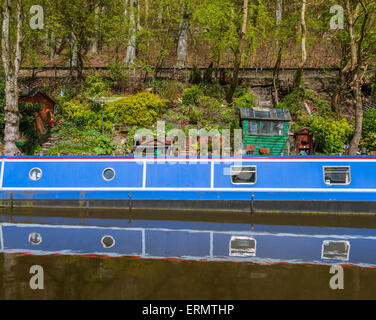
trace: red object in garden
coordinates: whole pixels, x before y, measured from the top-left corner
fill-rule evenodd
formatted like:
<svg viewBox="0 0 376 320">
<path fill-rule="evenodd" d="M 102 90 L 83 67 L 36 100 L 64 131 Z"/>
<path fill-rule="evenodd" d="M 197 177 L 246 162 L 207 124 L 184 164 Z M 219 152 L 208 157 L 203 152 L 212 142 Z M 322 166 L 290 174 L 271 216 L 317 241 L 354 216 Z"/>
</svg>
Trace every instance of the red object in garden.
<svg viewBox="0 0 376 320">
<path fill-rule="evenodd" d="M 314 152 L 314 148 L 313 137 L 309 130 L 310 129 L 304 128 L 295 133 L 296 154 L 299 155 L 304 154 L 308 155 L 312 155 Z"/>
<path fill-rule="evenodd" d="M 252 151 L 252 153 L 255 149 L 255 146 L 253 145 L 246 145 L 246 150 L 248 151 Z"/>
<path fill-rule="evenodd" d="M 41 91 L 37 88 L 35 88 L 25 92 L 21 92 L 20 97 L 20 102 L 27 103 L 31 103 L 33 104 L 38 103 L 42 105 L 42 109 L 37 115 L 36 125 L 39 132 L 43 134 L 45 130 L 43 122 L 46 121 L 48 126 L 52 127 L 54 122 L 53 116 L 54 112 L 54 108 L 56 104 L 56 102 L 46 94 Z"/>
<path fill-rule="evenodd" d="M 259 150 L 260 154 L 264 154 L 268 153 L 268 149 L 266 148 L 260 148 Z"/>
</svg>

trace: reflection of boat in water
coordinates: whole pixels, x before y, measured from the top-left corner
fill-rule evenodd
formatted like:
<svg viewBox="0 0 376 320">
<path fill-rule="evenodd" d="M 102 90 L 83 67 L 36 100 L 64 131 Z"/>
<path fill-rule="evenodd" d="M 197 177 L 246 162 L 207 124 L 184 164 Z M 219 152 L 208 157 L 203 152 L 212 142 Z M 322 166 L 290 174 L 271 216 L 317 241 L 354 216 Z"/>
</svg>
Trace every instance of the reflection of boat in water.
<svg viewBox="0 0 376 320">
<path fill-rule="evenodd" d="M 4 207 L 45 207 L 94 208 L 128 208 L 146 210 L 202 210 L 250 212 L 289 212 L 310 213 L 314 212 L 337 213 L 376 213 L 376 156 L 352 157 L 333 156 L 329 157 L 267 157 L 221 158 L 173 158 L 97 157 L 9 157 L 1 159 L 0 200 Z"/>
<path fill-rule="evenodd" d="M 334 264 L 350 264 L 362 266 L 376 266 L 376 234 L 375 229 L 276 225 L 252 225 L 248 223 L 232 223 L 152 220 L 104 219 L 82 218 L 12 217 L 11 223 L 9 217 L 2 216 L 0 228 L 1 251 L 8 253 L 27 253 L 35 255 L 63 254 L 68 255 L 86 255 L 127 256 L 143 258 L 200 260 L 266 263 L 278 263 L 282 262 L 293 263 Z"/>
</svg>

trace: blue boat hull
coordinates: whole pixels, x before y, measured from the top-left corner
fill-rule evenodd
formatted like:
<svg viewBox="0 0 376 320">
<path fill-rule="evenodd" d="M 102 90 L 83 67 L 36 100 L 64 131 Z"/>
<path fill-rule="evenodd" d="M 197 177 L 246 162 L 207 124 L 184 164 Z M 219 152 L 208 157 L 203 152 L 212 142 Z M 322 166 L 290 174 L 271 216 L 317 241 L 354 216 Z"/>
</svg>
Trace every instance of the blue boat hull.
<svg viewBox="0 0 376 320">
<path fill-rule="evenodd" d="M 84 219 L 70 218 L 13 217 L 13 222 L 9 222 L 9 217 L 2 216 L 0 222 L 0 251 L 6 253 L 26 253 L 36 255 L 62 254 L 67 255 L 102 255 L 112 257 L 128 256 L 149 259 L 171 259 L 267 263 L 302 263 L 332 265 L 341 264 L 369 267 L 376 266 L 376 229 L 319 227 L 282 225 L 251 225 L 247 223 L 233 223 L 139 220 Z M 345 244 L 346 252 L 339 253 L 332 249 L 325 251 L 328 243 Z M 106 247 L 103 238 L 110 237 L 113 243 Z M 31 241 L 31 237 L 37 237 L 37 241 Z"/>
<path fill-rule="evenodd" d="M 100 208 L 117 208 L 133 210 L 137 209 L 238 211 L 251 213 L 264 212 L 288 212 L 359 213 L 372 214 L 376 213 L 376 157 L 262 157 L 206 159 L 172 159 L 101 157 L 16 157 L 1 159 L 1 175 L 0 202 L 5 207 L 45 207 Z M 349 168 L 349 183 L 334 185 L 326 183 L 323 173 L 325 167 Z M 231 171 L 235 167 L 251 167 L 257 170 L 255 183 L 239 184 L 232 181 Z M 30 174 L 33 169 L 39 170 L 41 176 L 39 180 L 30 179 Z M 109 168 L 114 172 L 111 180 L 106 180 L 102 173 Z"/>
</svg>

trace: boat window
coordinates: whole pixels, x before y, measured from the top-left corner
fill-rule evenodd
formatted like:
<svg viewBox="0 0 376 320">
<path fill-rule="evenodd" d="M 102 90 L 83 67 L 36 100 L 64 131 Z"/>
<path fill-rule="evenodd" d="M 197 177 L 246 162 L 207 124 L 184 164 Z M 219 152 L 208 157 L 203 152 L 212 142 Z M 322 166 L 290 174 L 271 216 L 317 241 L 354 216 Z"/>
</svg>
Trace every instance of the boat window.
<svg viewBox="0 0 376 320">
<path fill-rule="evenodd" d="M 104 248 L 110 248 L 114 246 L 115 242 L 114 238 L 111 236 L 107 236 L 109 235 L 102 237 L 101 241 Z"/>
<path fill-rule="evenodd" d="M 350 167 L 324 167 L 324 182 L 329 185 L 337 185 L 335 184 L 341 185 L 346 184 L 350 184 Z"/>
<path fill-rule="evenodd" d="M 42 241 L 42 238 L 40 234 L 38 233 L 32 232 L 34 233 L 29 234 L 29 238 L 28 240 L 31 244 L 35 245 L 39 245 Z"/>
<path fill-rule="evenodd" d="M 29 173 L 29 178 L 34 181 L 37 181 L 41 179 L 42 175 L 42 170 L 39 168 L 32 168 Z"/>
<path fill-rule="evenodd" d="M 231 169 L 231 180 L 233 184 L 255 184 L 256 182 L 256 167 L 254 166 L 232 166 Z"/>
<path fill-rule="evenodd" d="M 347 241 L 339 241 L 325 240 L 324 242 L 323 240 L 322 251 L 322 259 L 344 260 L 348 260 L 349 258 L 350 243 Z"/>
<path fill-rule="evenodd" d="M 115 176 L 115 172 L 114 169 L 110 168 L 106 168 L 105 170 L 104 168 L 102 175 L 104 180 L 109 181 L 113 180 Z"/>
<path fill-rule="evenodd" d="M 246 237 L 232 236 L 230 242 L 230 251 L 229 255 L 232 256 L 245 257 L 252 256 L 256 256 L 256 241 L 255 239 L 250 237 Z"/>
</svg>

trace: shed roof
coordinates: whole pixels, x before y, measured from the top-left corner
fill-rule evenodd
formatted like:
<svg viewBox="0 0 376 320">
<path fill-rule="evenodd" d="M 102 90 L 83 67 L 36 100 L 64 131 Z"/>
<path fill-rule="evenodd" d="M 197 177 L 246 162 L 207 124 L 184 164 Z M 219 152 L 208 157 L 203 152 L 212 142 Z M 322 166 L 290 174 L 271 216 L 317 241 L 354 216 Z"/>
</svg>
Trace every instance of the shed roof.
<svg viewBox="0 0 376 320">
<path fill-rule="evenodd" d="M 20 98 L 31 98 L 35 96 L 35 95 L 39 93 L 47 99 L 56 104 L 56 101 L 53 99 L 48 95 L 42 91 L 41 92 L 40 88 L 35 88 L 29 89 L 25 88 L 20 91 Z"/>
<path fill-rule="evenodd" d="M 291 121 L 291 117 L 290 113 L 288 109 L 283 109 L 263 108 L 258 107 L 254 108 L 240 108 L 240 115 L 241 119 L 251 119 L 270 120 Z"/>
</svg>

